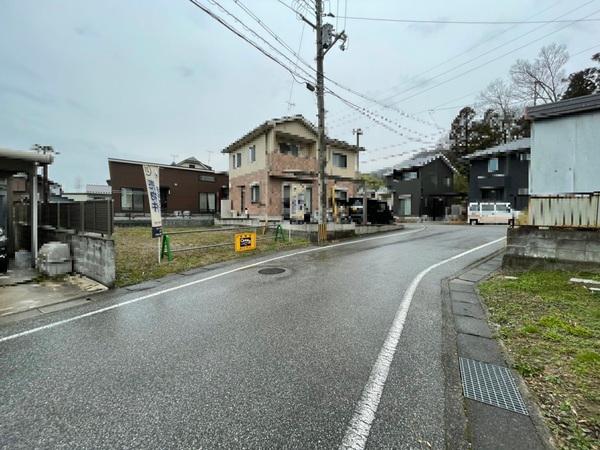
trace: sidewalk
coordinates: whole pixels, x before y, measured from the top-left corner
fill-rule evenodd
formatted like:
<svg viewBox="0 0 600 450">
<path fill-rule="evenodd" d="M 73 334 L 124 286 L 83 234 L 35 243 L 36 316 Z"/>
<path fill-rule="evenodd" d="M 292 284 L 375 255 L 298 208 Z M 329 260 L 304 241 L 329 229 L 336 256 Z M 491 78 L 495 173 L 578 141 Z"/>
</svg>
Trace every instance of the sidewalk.
<svg viewBox="0 0 600 450">
<path fill-rule="evenodd" d="M 466 425 L 465 433 L 467 439 L 475 449 L 513 450 L 518 449 L 539 450 L 552 448 L 549 442 L 549 435 L 535 404 L 530 400 L 526 387 L 517 373 L 511 369 L 500 346 L 488 324 L 485 308 L 477 292 L 477 284 L 501 268 L 503 254 L 497 254 L 471 267 L 446 284 L 447 296 L 456 334 L 456 355 L 453 368 L 455 380 L 461 385 Z M 459 401 L 459 394 L 453 400 Z"/>
<path fill-rule="evenodd" d="M 11 270 L 4 276 L 0 285 L 0 324 L 11 322 L 87 303 L 90 301 L 89 295 L 99 292 L 105 291 L 107 288 L 99 283 L 80 275 L 70 275 L 57 279 L 42 279 L 35 270 Z"/>
</svg>

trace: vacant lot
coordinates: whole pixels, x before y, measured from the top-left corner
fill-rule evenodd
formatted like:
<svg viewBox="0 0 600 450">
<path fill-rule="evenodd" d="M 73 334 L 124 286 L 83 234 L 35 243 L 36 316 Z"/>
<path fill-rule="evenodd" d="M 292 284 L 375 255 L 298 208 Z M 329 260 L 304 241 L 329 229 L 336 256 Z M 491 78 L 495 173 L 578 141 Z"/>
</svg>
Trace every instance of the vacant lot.
<svg viewBox="0 0 600 450">
<path fill-rule="evenodd" d="M 584 287 L 568 282 L 572 276 L 600 279 L 597 275 L 556 272 L 520 273 L 515 281 L 499 276 L 481 285 L 481 292 L 489 309 L 491 320 L 499 326 L 499 334 L 514 359 L 515 367 L 523 376 L 536 397 L 559 448 L 578 449 L 600 449 L 600 294 L 591 292 Z"/>
<path fill-rule="evenodd" d="M 118 227 L 113 235 L 116 248 L 117 280 L 117 286 L 129 285 L 194 268 L 241 257 L 259 254 L 276 250 L 297 248 L 308 245 L 308 240 L 295 238 L 290 242 L 274 242 L 274 237 L 272 231 L 265 235 L 266 239 L 258 241 L 256 250 L 244 253 L 235 253 L 233 246 L 233 239 L 234 231 L 221 232 L 216 229 L 207 232 L 171 235 L 171 249 L 226 243 L 231 244 L 226 246 L 207 249 L 182 252 L 175 252 L 173 261 L 169 262 L 165 256 L 159 266 L 157 261 L 158 249 L 158 239 L 152 239 L 150 229 L 142 227 Z M 190 231 L 189 227 L 165 230 L 165 234 L 178 231 Z M 260 229 L 257 237 L 262 238 Z"/>
</svg>

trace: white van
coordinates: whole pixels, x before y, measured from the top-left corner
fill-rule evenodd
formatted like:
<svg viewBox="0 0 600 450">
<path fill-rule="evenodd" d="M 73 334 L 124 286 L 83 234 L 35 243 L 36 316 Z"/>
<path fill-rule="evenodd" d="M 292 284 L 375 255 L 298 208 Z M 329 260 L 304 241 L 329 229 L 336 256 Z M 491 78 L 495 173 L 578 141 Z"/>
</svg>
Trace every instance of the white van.
<svg viewBox="0 0 600 450">
<path fill-rule="evenodd" d="M 468 223 L 472 225 L 483 224 L 513 224 L 518 215 L 518 211 L 513 211 L 509 203 L 470 203 L 468 210 Z"/>
</svg>

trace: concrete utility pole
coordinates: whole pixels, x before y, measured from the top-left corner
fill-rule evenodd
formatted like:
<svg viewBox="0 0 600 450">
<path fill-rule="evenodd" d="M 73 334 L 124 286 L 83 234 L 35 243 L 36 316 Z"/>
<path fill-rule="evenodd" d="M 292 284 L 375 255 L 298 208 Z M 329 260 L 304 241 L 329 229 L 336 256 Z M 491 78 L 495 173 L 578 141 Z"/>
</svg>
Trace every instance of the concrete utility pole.
<svg viewBox="0 0 600 450">
<path fill-rule="evenodd" d="M 363 225 L 367 225 L 368 220 L 367 215 L 368 198 L 367 195 L 367 184 L 364 179 L 362 184 L 363 192 L 363 199 L 362 222 Z M 356 136 L 356 146 L 360 148 L 360 136 L 364 134 L 361 128 L 353 129 L 353 132 Z M 360 156 L 358 151 L 358 153 L 358 159 Z"/>
<path fill-rule="evenodd" d="M 319 241 L 327 241 L 327 232 L 326 228 L 327 220 L 327 195 L 326 176 L 325 172 L 327 159 L 327 154 L 325 132 L 324 78 L 324 58 L 326 54 L 335 44 L 338 40 L 342 40 L 343 44 L 339 47 L 344 50 L 347 37 L 344 31 L 336 34 L 331 23 L 323 24 L 323 0 L 315 0 L 315 8 L 316 22 L 314 26 L 316 33 L 316 61 L 317 65 L 316 70 L 316 89 L 318 113 L 318 170 L 319 220 Z"/>
<path fill-rule="evenodd" d="M 324 75 L 323 71 L 324 63 L 323 30 L 322 23 L 322 0 L 315 0 L 316 10 L 316 54 L 317 70 L 316 77 L 317 83 L 316 87 L 318 114 L 318 169 L 319 167 L 318 178 L 319 214 L 319 230 L 318 235 L 319 241 L 327 241 L 327 235 L 326 227 L 327 219 L 327 191 L 325 175 L 326 161 L 325 122 L 324 89 Z"/>
</svg>

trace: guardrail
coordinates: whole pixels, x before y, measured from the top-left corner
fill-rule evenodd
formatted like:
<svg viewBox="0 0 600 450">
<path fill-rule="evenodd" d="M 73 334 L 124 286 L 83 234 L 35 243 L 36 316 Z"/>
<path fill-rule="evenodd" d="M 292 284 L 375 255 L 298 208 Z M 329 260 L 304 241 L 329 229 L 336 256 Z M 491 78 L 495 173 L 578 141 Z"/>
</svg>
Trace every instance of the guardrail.
<svg viewBox="0 0 600 450">
<path fill-rule="evenodd" d="M 230 247 L 234 249 L 235 243 L 234 238 L 236 234 L 243 233 L 254 233 L 256 242 L 271 240 L 277 241 L 279 239 L 283 241 L 286 239 L 280 226 L 274 227 L 239 227 L 215 228 L 196 230 L 184 230 L 169 232 L 165 232 L 162 238 L 161 250 L 160 254 L 162 258 L 166 256 L 171 262 L 173 253 L 204 250 L 222 247 Z M 185 247 L 172 246 L 172 238 L 181 235 L 211 233 L 222 233 L 230 233 L 223 236 L 224 242 L 214 243 L 215 244 L 196 245 Z M 273 233 L 269 233 L 272 229 Z"/>
<path fill-rule="evenodd" d="M 563 195 L 551 196 L 533 196 L 529 198 L 528 221 L 528 225 L 538 226 L 557 227 L 580 228 L 600 228 L 600 193 L 596 193 Z"/>
</svg>

